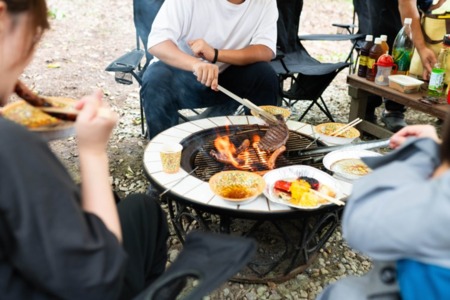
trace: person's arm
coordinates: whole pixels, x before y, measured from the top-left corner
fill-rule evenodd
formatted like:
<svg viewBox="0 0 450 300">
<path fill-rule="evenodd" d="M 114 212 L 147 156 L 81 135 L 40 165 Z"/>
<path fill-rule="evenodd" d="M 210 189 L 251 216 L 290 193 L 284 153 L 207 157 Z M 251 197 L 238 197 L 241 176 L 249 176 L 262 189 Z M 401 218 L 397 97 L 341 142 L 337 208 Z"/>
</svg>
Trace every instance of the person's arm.
<svg viewBox="0 0 450 300">
<path fill-rule="evenodd" d="M 109 170 L 108 159 L 106 149 L 111 132 L 117 121 L 118 116 L 102 104 L 102 96 L 101 91 L 97 91 L 95 94 L 84 98 L 77 103 L 76 108 L 80 110 L 75 124 L 79 151 L 82 189 L 82 208 L 86 211 L 97 215 L 104 223 L 109 230 L 121 241 L 122 237 L 120 223 L 114 198 L 109 180 Z M 107 116 L 98 113 L 100 108 L 109 112 Z"/>
<path fill-rule="evenodd" d="M 441 142 L 437 134 L 435 127 L 428 125 L 411 125 L 403 128 L 394 134 L 390 139 L 389 148 L 395 149 L 399 147 L 405 143 L 408 138 L 413 137 L 418 138 L 427 137 L 432 139 L 438 143 Z"/>
<path fill-rule="evenodd" d="M 450 194 L 449 182 L 450 178 L 450 172 L 446 171 L 438 177 L 431 179 L 435 171 L 440 166 L 435 157 L 438 153 L 438 147 L 432 147 L 428 140 L 423 140 L 419 143 L 409 144 L 409 155 L 395 160 L 365 177 L 355 183 L 353 192 L 346 206 L 343 217 L 343 227 L 344 237 L 350 246 L 378 260 L 395 260 L 406 257 L 415 258 L 437 259 L 445 253 L 450 245 L 450 241 L 445 224 L 449 220 L 450 204 L 447 200 Z"/>
<path fill-rule="evenodd" d="M 432 50 L 426 46 L 425 39 L 422 32 L 420 21 L 420 17 L 419 12 L 417 8 L 417 0 L 399 0 L 398 2 L 400 14 L 403 22 L 404 18 L 412 18 L 412 23 L 411 25 L 413 41 L 415 47 L 418 52 L 422 62 L 424 68 L 424 72 L 423 77 L 427 79 L 432 70 L 432 66 L 433 67 L 437 60 L 436 56 Z"/>
</svg>

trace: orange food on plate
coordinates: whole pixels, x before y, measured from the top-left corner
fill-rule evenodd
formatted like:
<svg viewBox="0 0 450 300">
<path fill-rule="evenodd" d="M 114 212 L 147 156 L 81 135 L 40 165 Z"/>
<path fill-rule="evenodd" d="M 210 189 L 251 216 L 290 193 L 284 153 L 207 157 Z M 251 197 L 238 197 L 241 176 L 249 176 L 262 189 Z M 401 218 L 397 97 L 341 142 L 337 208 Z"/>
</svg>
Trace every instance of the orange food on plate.
<svg viewBox="0 0 450 300">
<path fill-rule="evenodd" d="M 58 124 L 61 122 L 60 120 L 47 114 L 43 112 L 39 109 L 29 104 L 23 100 L 19 100 L 5 106 L 2 110 L 2 115 L 7 119 L 25 126 L 32 129 L 41 127 L 46 126 L 50 126 Z"/>
</svg>

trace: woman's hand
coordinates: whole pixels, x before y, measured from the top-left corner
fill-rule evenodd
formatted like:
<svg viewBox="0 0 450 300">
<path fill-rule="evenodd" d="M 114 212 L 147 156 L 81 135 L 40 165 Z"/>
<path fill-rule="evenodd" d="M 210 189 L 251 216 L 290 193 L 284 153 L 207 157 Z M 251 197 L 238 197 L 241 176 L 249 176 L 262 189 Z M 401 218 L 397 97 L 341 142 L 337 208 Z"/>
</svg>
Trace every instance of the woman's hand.
<svg viewBox="0 0 450 300">
<path fill-rule="evenodd" d="M 117 114 L 110 109 L 106 103 L 102 101 L 102 91 L 97 91 L 91 95 L 83 97 L 82 99 L 75 104 L 75 108 L 80 111 L 75 124 L 77 134 L 78 146 L 80 151 L 85 151 L 93 153 L 105 153 L 109 138 L 112 131 L 117 122 L 118 118 Z"/>
<path fill-rule="evenodd" d="M 423 67 L 423 72 L 422 76 L 425 80 L 429 80 L 432 69 L 435 64 L 436 64 L 437 60 L 435 53 L 429 48 L 425 46 L 421 50 L 417 50 L 419 51 L 419 56 L 420 56 Z"/>
<path fill-rule="evenodd" d="M 389 148 L 395 149 L 399 147 L 410 137 L 414 137 L 418 138 L 427 137 L 432 139 L 439 143 L 440 141 L 435 128 L 430 125 L 411 125 L 403 128 L 393 135 L 390 139 Z"/>
</svg>

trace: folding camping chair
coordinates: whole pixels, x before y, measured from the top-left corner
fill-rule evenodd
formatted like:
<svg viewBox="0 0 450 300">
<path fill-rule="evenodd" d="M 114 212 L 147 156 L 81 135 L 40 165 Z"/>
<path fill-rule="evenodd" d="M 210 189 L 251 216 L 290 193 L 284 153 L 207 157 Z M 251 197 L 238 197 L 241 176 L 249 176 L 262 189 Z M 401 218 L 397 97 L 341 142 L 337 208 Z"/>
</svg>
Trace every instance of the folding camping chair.
<svg viewBox="0 0 450 300">
<path fill-rule="evenodd" d="M 187 295 L 183 293 L 184 297 L 176 299 L 193 300 L 200 299 L 220 286 L 221 284 L 241 270 L 251 259 L 256 251 L 256 242 L 248 238 L 232 236 L 223 234 L 210 233 L 197 231 L 188 234 L 184 243 L 184 247 L 172 265 L 162 275 L 137 297 L 133 300 L 172 300 L 183 286 L 187 278 L 196 278 L 199 282 Z"/>
<path fill-rule="evenodd" d="M 299 101 L 305 100 L 311 102 L 299 119 L 301 121 L 315 104 L 331 121 L 335 121 L 324 100 L 322 94 L 340 71 L 352 65 L 352 56 L 357 41 L 363 38 L 364 34 L 327 34 L 298 36 L 300 17 L 303 6 L 303 0 L 277 0 L 277 4 L 279 12 L 277 46 L 280 53 L 277 53 L 277 58 L 270 62 L 278 75 L 280 82 L 280 91 L 281 97 L 286 104 L 291 107 Z M 307 51 L 301 43 L 303 40 L 326 41 L 352 41 L 352 46 L 346 60 L 335 63 L 322 63 L 309 55 Z M 284 87 L 285 80 L 290 80 L 290 87 L 287 91 Z"/>
<path fill-rule="evenodd" d="M 147 50 L 148 41 L 148 37 L 152 27 L 152 24 L 156 16 L 164 1 L 165 0 L 133 0 L 133 18 L 136 31 L 136 47 L 115 60 L 106 67 L 106 71 L 115 73 L 115 79 L 117 83 L 129 85 L 133 83 L 133 77 L 141 87 L 142 84 L 142 78 L 149 64 L 153 57 Z M 193 117 L 188 117 L 179 112 L 180 119 L 184 121 L 189 121 L 195 118 L 200 118 L 207 115 L 209 111 L 208 109 L 202 111 L 195 109 L 190 109 L 196 115 Z M 144 99 L 140 95 L 140 106 L 141 128 L 142 134 L 145 135 L 145 126 L 143 106 Z"/>
</svg>

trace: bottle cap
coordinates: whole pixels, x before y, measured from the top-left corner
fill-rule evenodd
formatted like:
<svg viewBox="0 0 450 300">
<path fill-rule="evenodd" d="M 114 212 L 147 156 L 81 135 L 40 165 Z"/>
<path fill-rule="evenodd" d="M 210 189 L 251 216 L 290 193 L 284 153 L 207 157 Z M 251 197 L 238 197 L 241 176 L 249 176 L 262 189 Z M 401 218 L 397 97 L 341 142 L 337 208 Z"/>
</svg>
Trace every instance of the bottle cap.
<svg viewBox="0 0 450 300">
<path fill-rule="evenodd" d="M 394 65 L 394 61 L 392 57 L 393 56 L 391 56 L 387 54 L 384 54 L 380 56 L 377 61 L 377 65 L 385 67 L 392 67 Z"/>
<path fill-rule="evenodd" d="M 382 42 L 380 38 L 375 38 L 375 39 L 374 43 L 377 44 L 381 44 L 381 42 Z"/>
<path fill-rule="evenodd" d="M 444 35 L 443 41 L 444 45 L 449 46 L 450 46 L 450 34 L 445 34 L 447 35 Z"/>
<path fill-rule="evenodd" d="M 373 35 L 366 35 L 365 41 L 373 41 Z"/>
<path fill-rule="evenodd" d="M 404 20 L 404 24 L 412 24 L 412 18 L 405 18 Z"/>
<path fill-rule="evenodd" d="M 388 37 L 386 36 L 388 35 L 380 35 L 381 40 L 386 42 Z"/>
</svg>

